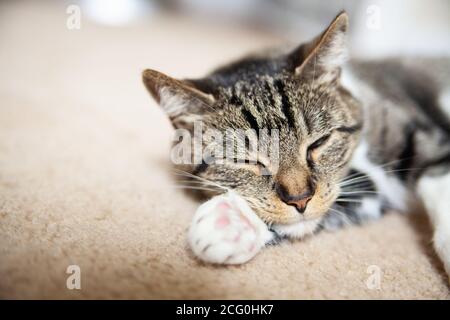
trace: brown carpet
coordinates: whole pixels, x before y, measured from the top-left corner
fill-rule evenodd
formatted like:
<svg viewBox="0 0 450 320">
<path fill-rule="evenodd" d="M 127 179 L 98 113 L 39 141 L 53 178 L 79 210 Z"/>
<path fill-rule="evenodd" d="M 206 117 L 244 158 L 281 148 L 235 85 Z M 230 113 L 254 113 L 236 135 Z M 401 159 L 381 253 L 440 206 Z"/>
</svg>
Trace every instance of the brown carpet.
<svg viewBox="0 0 450 320">
<path fill-rule="evenodd" d="M 281 298 L 292 299 L 317 298 L 450 298 L 450 293 L 442 267 L 431 249 L 427 220 L 422 216 L 402 216 L 394 214 L 363 227 L 353 227 L 333 233 L 323 233 L 307 240 L 268 248 L 246 265 L 230 267 L 203 265 L 193 259 L 186 246 L 186 230 L 197 204 L 182 192 L 174 189 L 166 168 L 172 129 L 161 111 L 149 97 L 140 80 L 140 71 L 149 66 L 176 76 L 194 76 L 203 74 L 212 67 L 244 52 L 281 41 L 265 34 L 240 29 L 216 27 L 175 17 L 160 16 L 126 28 L 105 28 L 83 21 L 82 30 L 70 31 L 65 28 L 65 7 L 45 2 L 1 2 L 0 7 L 0 169 L 0 298 L 70 298 Z M 66 268 L 74 264 L 81 267 L 81 290 L 68 290 Z M 366 287 L 369 265 L 377 265 L 382 270 L 381 287 L 378 291 Z"/>
</svg>

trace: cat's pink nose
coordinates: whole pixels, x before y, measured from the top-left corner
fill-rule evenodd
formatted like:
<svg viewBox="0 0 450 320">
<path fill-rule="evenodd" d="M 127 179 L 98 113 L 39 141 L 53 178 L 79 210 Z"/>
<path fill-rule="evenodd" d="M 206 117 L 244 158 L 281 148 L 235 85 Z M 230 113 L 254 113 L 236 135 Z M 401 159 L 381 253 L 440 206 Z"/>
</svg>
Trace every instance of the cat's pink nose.
<svg viewBox="0 0 450 320">
<path fill-rule="evenodd" d="M 312 198 L 314 194 L 314 188 L 311 183 L 306 190 L 301 194 L 293 194 L 289 193 L 285 187 L 281 184 L 277 184 L 276 187 L 277 192 L 281 200 L 287 204 L 295 207 L 299 213 L 304 213 L 306 209 L 308 203 Z"/>
<path fill-rule="evenodd" d="M 297 210 L 298 211 L 303 214 L 306 209 L 308 202 L 312 199 L 312 195 L 309 195 L 301 199 L 294 201 L 288 201 L 287 204 L 295 206 Z"/>
</svg>

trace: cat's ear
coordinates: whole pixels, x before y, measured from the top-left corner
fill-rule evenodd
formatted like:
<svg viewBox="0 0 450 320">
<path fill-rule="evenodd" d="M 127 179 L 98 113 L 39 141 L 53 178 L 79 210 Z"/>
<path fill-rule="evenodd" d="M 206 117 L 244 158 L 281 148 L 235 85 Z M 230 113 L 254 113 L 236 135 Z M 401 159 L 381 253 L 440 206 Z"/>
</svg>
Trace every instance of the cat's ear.
<svg viewBox="0 0 450 320">
<path fill-rule="evenodd" d="M 326 29 L 318 36 L 309 42 L 298 47 L 291 55 L 296 75 L 317 76 L 326 74 L 332 77 L 339 74 L 340 67 L 346 60 L 348 56 L 346 41 L 346 35 L 348 27 L 348 14 L 344 11 L 339 14 L 336 17 Z"/>
<path fill-rule="evenodd" d="M 195 86 L 194 81 L 177 80 L 155 70 L 147 69 L 142 74 L 144 84 L 152 96 L 160 105 L 166 113 L 176 128 L 183 127 L 189 127 L 196 120 L 200 120 L 204 112 L 214 104 L 215 100 L 212 95 L 204 92 Z"/>
</svg>

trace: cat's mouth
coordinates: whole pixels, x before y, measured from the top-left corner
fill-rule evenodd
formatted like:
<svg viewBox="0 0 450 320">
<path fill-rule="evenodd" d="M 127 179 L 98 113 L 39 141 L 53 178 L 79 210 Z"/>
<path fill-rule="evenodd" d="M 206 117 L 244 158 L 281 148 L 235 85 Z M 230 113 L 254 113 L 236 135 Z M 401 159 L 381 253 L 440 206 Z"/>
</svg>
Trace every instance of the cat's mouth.
<svg viewBox="0 0 450 320">
<path fill-rule="evenodd" d="M 283 210 L 279 212 L 261 212 L 254 208 L 253 209 L 262 220 L 271 228 L 273 227 L 275 232 L 282 236 L 283 236 L 284 230 L 299 229 L 299 237 L 301 237 L 303 233 L 307 234 L 315 230 L 317 226 L 326 214 L 327 210 L 325 213 L 318 212 L 312 213 L 306 216 L 298 212 L 295 207 L 291 206 L 283 207 Z"/>
<path fill-rule="evenodd" d="M 307 219 L 299 221 L 294 223 L 288 224 L 274 224 L 269 228 L 279 236 L 282 237 L 298 238 L 302 238 L 309 235 L 314 233 L 319 226 L 322 219 L 322 217 L 318 217 L 320 218 Z"/>
<path fill-rule="evenodd" d="M 313 224 L 318 221 L 322 220 L 327 214 L 335 202 L 339 194 L 339 189 L 335 187 L 324 188 L 319 186 L 315 195 L 310 200 L 304 210 L 298 210 L 297 206 L 288 204 L 276 198 L 271 199 L 273 204 L 276 208 L 271 215 L 272 219 L 270 220 L 274 223 L 282 225 Z"/>
<path fill-rule="evenodd" d="M 321 221 L 335 201 L 338 194 L 337 190 L 327 190 L 324 192 L 316 193 L 309 202 L 305 211 L 301 212 L 298 211 L 296 205 L 290 205 L 281 200 L 276 194 L 255 197 L 243 196 L 240 193 L 236 192 L 244 198 L 258 217 L 269 226 L 276 225 L 282 225 L 286 227 L 300 225 L 314 225 Z"/>
</svg>

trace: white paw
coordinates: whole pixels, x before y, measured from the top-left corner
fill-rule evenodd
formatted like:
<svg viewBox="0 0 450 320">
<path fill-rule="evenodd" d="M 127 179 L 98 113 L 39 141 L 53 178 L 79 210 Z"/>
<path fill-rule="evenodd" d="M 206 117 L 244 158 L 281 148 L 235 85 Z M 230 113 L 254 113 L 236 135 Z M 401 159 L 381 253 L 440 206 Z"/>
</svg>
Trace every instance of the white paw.
<svg viewBox="0 0 450 320">
<path fill-rule="evenodd" d="M 435 249 L 442 261 L 449 278 L 450 276 L 450 216 L 449 212 L 450 202 L 450 172 L 443 175 L 431 176 L 424 176 L 419 180 L 417 188 L 417 193 L 422 199 L 428 214 L 435 229 L 433 241 Z"/>
<path fill-rule="evenodd" d="M 272 235 L 265 224 L 251 209 L 246 201 L 233 192 L 229 192 L 225 194 L 215 197 L 201 205 L 197 210 L 190 227 L 188 239 L 191 249 L 198 258 L 206 262 L 222 264 L 240 264 L 248 261 L 255 256 L 266 243 L 272 239 Z"/>
<path fill-rule="evenodd" d="M 437 228 L 434 234 L 434 238 L 433 240 L 435 249 L 442 261 L 450 281 L 450 235 L 449 233 L 444 231 L 440 228 Z"/>
</svg>

